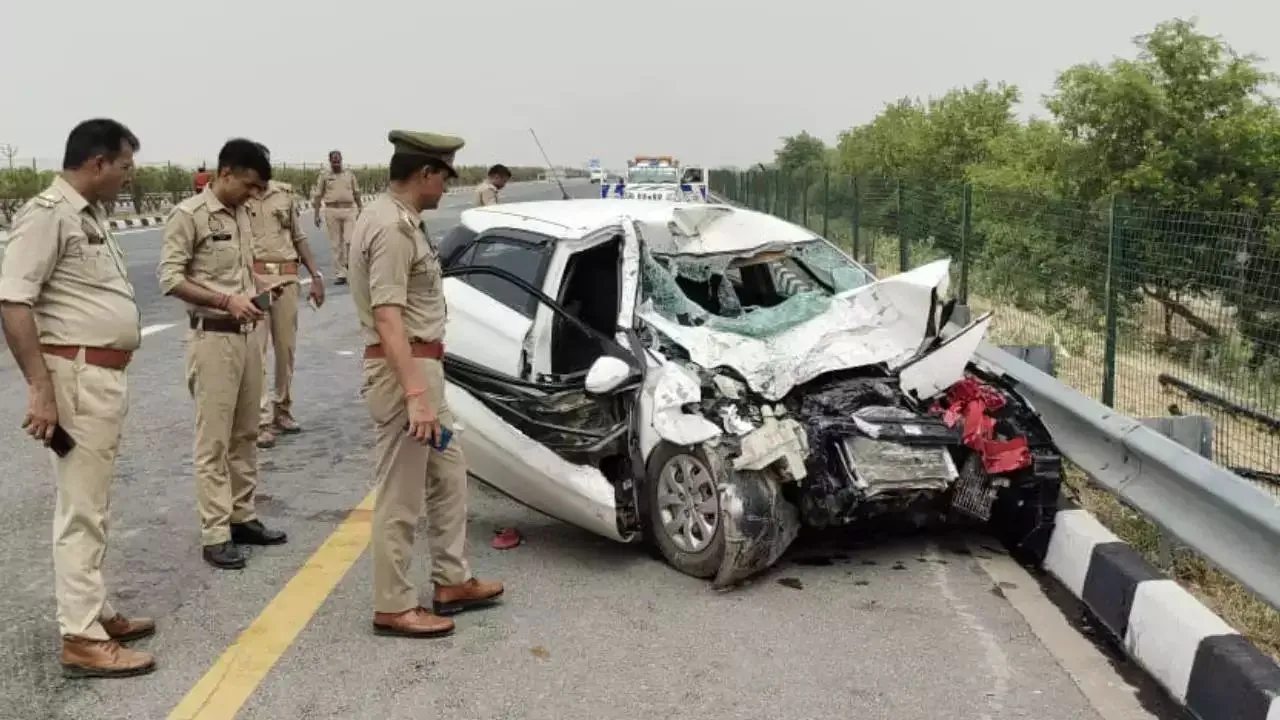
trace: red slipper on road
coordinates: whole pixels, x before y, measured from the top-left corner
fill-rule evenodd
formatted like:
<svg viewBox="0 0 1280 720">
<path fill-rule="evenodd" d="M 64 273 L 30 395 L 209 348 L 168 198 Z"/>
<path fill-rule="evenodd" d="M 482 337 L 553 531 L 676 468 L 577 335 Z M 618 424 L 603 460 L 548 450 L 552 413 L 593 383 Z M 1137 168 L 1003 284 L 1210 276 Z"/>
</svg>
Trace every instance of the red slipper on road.
<svg viewBox="0 0 1280 720">
<path fill-rule="evenodd" d="M 501 550 L 511 549 L 517 547 L 521 542 L 521 537 L 518 531 L 514 528 L 503 528 L 495 531 L 495 536 L 491 544 L 493 548 Z"/>
</svg>

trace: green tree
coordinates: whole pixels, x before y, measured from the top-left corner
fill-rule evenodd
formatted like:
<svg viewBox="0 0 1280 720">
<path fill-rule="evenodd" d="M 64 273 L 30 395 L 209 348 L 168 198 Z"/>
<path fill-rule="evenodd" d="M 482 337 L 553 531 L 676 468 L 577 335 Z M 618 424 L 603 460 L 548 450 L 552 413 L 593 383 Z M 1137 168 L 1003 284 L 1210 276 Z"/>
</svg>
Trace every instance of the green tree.
<svg viewBox="0 0 1280 720">
<path fill-rule="evenodd" d="M 828 153 L 825 141 L 802 130 L 799 134 L 783 138 L 781 147 L 775 151 L 775 162 L 778 169 L 787 176 L 800 174 L 806 171 L 813 172 L 825 167 Z"/>
<path fill-rule="evenodd" d="M 1167 319 L 1178 314 L 1211 339 L 1219 330 L 1193 313 L 1183 299 L 1217 293 L 1239 309 L 1241 328 L 1250 339 L 1274 346 L 1280 326 L 1274 278 L 1280 274 L 1280 253 L 1254 214 L 1272 212 L 1280 183 L 1280 112 L 1263 88 L 1277 78 L 1261 69 L 1259 57 L 1239 54 L 1221 38 L 1198 32 L 1195 20 L 1174 19 L 1135 39 L 1137 59 L 1078 65 L 1062 73 L 1046 104 L 1067 136 L 1076 141 L 1070 165 L 1077 197 L 1089 201 L 1115 192 L 1126 200 L 1122 207 L 1139 206 L 1152 210 L 1123 212 L 1127 263 L 1144 269 L 1127 290 L 1144 293 L 1164 305 Z M 1171 234 L 1167 229 L 1169 213 L 1176 213 L 1201 232 Z M 1153 211 L 1160 211 L 1159 222 L 1153 222 Z"/>
</svg>

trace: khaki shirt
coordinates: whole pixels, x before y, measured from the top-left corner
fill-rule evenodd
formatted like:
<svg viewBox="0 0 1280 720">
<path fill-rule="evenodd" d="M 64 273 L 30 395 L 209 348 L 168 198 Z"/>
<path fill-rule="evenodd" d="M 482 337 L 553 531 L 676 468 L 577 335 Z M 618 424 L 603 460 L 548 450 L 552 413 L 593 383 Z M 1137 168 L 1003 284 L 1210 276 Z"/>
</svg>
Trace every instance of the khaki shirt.
<svg viewBox="0 0 1280 720">
<path fill-rule="evenodd" d="M 91 205 L 68 183 L 59 176 L 44 192 L 28 201 L 17 213 L 0 269 L 0 301 L 32 306 L 41 344 L 85 346 L 133 351 L 141 345 L 140 315 L 121 249 L 109 231 L 107 218 L 101 207 Z"/>
<path fill-rule="evenodd" d="M 366 345 L 381 343 L 374 321 L 373 308 L 382 305 L 395 305 L 403 308 L 403 321 L 410 340 L 434 341 L 443 339 L 447 314 L 439 260 L 419 214 L 384 192 L 367 206 L 356 222 L 352 236 L 348 272 L 348 282 Z"/>
<path fill-rule="evenodd" d="M 482 206 L 498 204 L 498 190 L 490 181 L 486 180 L 478 186 L 476 200 L 477 205 Z"/>
<path fill-rule="evenodd" d="M 171 211 L 165 222 L 161 244 L 161 256 L 157 271 L 159 286 L 168 295 L 186 278 L 210 290 L 231 295 L 255 295 L 255 285 L 252 269 L 253 250 L 250 218 L 246 207 L 228 208 L 219 201 L 209 186 L 199 194 L 184 200 Z M 202 316 L 229 317 L 228 311 L 188 304 L 188 311 Z"/>
<path fill-rule="evenodd" d="M 340 173 L 334 173 L 331 167 L 326 167 L 318 174 L 313 193 L 313 204 L 318 207 L 322 201 L 326 203 L 354 203 L 359 196 L 359 189 L 356 177 L 352 171 L 344 168 Z"/>
<path fill-rule="evenodd" d="M 254 260 L 270 263 L 297 262 L 299 258 L 298 246 L 306 241 L 307 237 L 298 220 L 299 213 L 295 197 L 289 184 L 273 180 L 269 182 L 267 190 L 261 198 L 252 197 L 245 203 L 249 213 Z"/>
</svg>

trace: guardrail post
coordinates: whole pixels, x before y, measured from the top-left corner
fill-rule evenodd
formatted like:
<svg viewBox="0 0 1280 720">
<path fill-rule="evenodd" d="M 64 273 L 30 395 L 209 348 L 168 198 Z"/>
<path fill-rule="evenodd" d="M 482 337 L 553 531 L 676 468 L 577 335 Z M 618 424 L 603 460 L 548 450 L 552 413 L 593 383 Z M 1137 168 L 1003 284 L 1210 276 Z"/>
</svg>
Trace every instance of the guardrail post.
<svg viewBox="0 0 1280 720">
<path fill-rule="evenodd" d="M 909 245 L 905 228 L 904 217 L 903 189 L 901 179 L 896 180 L 896 206 L 898 222 L 899 250 L 899 265 L 898 272 L 906 272 L 909 268 Z"/>
<path fill-rule="evenodd" d="M 823 179 L 822 216 L 823 214 L 822 227 L 822 237 L 828 238 L 829 220 L 829 214 L 828 210 L 829 200 L 829 178 L 830 174 L 829 170 L 824 170 Z"/>
<path fill-rule="evenodd" d="M 1112 194 L 1109 204 L 1108 218 L 1109 230 L 1108 254 L 1105 275 L 1105 332 L 1104 361 L 1101 396 L 1101 402 L 1108 407 L 1114 407 L 1116 363 L 1118 336 L 1118 304 L 1120 279 L 1119 274 L 1122 259 L 1123 243 L 1122 233 L 1117 217 L 1117 203 L 1116 196 Z"/>
<path fill-rule="evenodd" d="M 771 199 L 768 211 L 771 215 L 777 215 L 779 204 L 779 200 L 778 196 L 779 192 L 779 172 L 776 168 L 771 174 L 772 182 L 772 188 Z"/>
<path fill-rule="evenodd" d="M 968 294 L 969 242 L 971 234 L 972 196 L 972 185 L 967 183 L 963 186 L 962 209 L 962 222 L 960 242 L 960 274 L 958 292 L 958 303 L 967 306 Z"/>
<path fill-rule="evenodd" d="M 851 210 L 852 242 L 852 255 L 855 260 L 859 260 L 860 244 L 860 186 L 858 180 L 858 175 L 852 175 L 851 184 L 852 199 Z"/>
</svg>

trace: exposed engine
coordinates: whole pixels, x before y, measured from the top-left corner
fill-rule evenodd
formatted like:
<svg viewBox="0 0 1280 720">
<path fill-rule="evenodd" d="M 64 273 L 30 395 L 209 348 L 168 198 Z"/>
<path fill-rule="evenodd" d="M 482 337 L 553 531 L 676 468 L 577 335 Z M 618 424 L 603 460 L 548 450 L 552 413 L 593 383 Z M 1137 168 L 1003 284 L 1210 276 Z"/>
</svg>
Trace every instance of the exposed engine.
<svg viewBox="0 0 1280 720">
<path fill-rule="evenodd" d="M 767 469 L 783 482 L 783 496 L 798 506 L 804 525 L 817 528 L 844 525 L 890 513 L 912 513 L 922 521 L 983 522 L 1015 552 L 1026 551 L 1028 559 L 1038 561 L 1044 553 L 1056 508 L 1061 474 L 1061 458 L 1033 411 L 1009 388 L 975 370 L 946 393 L 925 406 L 911 401 L 898 389 L 896 377 L 863 371 L 823 377 L 797 388 L 779 403 L 765 403 L 752 396 L 745 384 L 723 372 L 703 373 L 703 398 L 699 412 L 723 427 L 733 468 Z"/>
</svg>

